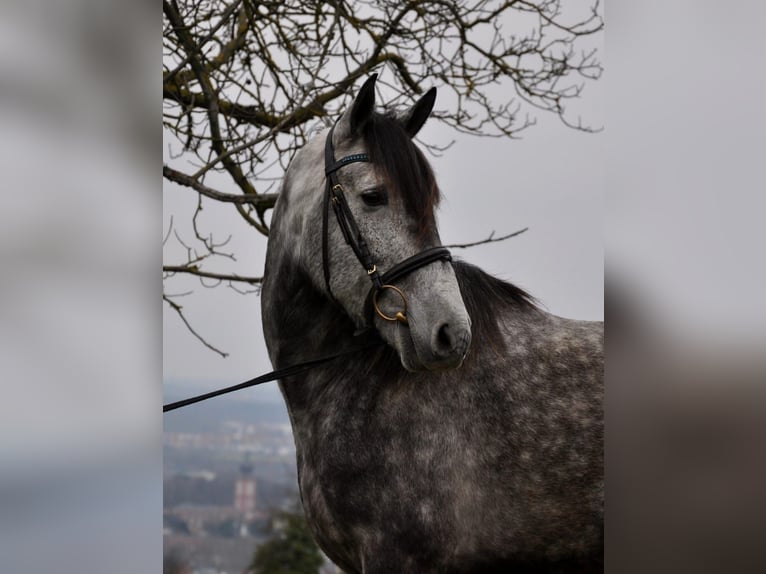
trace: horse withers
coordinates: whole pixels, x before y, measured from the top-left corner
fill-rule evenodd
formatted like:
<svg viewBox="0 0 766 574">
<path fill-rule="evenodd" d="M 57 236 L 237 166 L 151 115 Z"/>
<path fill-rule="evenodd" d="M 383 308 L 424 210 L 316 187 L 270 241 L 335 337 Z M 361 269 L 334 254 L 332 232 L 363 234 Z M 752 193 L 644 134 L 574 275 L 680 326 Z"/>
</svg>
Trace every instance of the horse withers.
<svg viewBox="0 0 766 574">
<path fill-rule="evenodd" d="M 462 261 L 453 261 L 441 246 L 434 215 L 440 194 L 431 166 L 412 140 L 430 114 L 436 94 L 433 88 L 405 113 L 387 116 L 375 112 L 375 76 L 371 77 L 333 128 L 317 136 L 298 152 L 287 171 L 272 220 L 262 297 L 264 332 L 275 369 L 348 350 L 353 352 L 279 382 L 290 416 L 296 446 L 299 487 L 306 518 L 322 550 L 347 573 L 600 572 L 603 567 L 603 324 L 562 319 L 542 311 L 524 291 Z"/>
</svg>

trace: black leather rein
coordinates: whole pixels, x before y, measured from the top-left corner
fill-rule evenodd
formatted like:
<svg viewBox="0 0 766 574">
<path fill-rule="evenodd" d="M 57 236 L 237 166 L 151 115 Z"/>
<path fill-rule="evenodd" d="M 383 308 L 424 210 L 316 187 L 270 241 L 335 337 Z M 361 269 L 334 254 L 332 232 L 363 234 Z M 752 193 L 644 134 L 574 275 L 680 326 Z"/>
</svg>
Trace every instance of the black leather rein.
<svg viewBox="0 0 766 574">
<path fill-rule="evenodd" d="M 358 346 L 330 355 L 313 359 L 270 372 L 238 384 L 167 404 L 163 405 L 163 413 L 171 411 L 212 398 L 229 393 L 302 373 L 332 360 L 361 351 L 378 347 L 384 344 L 382 340 L 377 339 L 363 343 Z"/>
</svg>

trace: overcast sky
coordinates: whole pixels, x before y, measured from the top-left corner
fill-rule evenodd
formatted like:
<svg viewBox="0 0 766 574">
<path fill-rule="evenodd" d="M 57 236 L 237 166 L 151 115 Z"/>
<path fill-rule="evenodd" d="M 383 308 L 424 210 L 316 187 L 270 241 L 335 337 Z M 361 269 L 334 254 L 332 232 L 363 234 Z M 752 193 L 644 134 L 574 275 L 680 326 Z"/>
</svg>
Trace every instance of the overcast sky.
<svg viewBox="0 0 766 574">
<path fill-rule="evenodd" d="M 454 254 L 530 291 L 550 312 L 573 319 L 603 320 L 603 134 L 587 134 L 564 126 L 557 118 L 540 114 L 537 125 L 527 129 L 518 140 L 473 137 L 459 134 L 432 119 L 418 135 L 425 142 L 443 144 L 457 140 L 441 157 L 430 157 L 445 199 L 437 215 L 444 244 L 481 240 L 494 230 L 499 236 L 529 226 L 528 232 L 507 241 L 458 251 Z M 232 384 L 270 370 L 262 333 L 259 296 L 241 296 L 225 286 L 207 290 L 193 277 L 187 281 L 175 280 L 168 291 L 175 293 L 193 289 L 195 293 L 179 300 L 193 326 L 213 344 L 230 354 L 225 360 L 202 346 L 186 329 L 172 310 L 164 305 L 164 381 L 184 384 L 192 391 Z M 223 239 L 231 229 L 238 229 L 229 246 L 238 256 L 237 272 L 250 275 L 262 273 L 266 240 L 255 231 L 243 228 L 233 208 L 225 205 L 209 205 L 204 214 L 205 225 Z M 177 227 L 189 218 L 197 197 L 191 190 L 164 182 L 164 220 L 167 227 L 172 213 Z M 600 83 L 589 84 L 575 110 L 587 125 L 604 126 Z M 170 248 L 165 253 L 183 256 Z"/>
</svg>

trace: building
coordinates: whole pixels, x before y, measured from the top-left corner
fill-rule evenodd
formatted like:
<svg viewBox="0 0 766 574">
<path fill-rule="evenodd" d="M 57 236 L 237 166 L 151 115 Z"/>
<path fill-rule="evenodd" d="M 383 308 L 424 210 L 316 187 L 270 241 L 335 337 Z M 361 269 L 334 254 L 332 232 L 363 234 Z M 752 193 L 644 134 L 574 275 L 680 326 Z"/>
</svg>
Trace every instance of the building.
<svg viewBox="0 0 766 574">
<path fill-rule="evenodd" d="M 241 527 L 240 528 L 240 536 L 244 537 L 249 535 L 247 525 L 255 517 L 256 503 L 256 483 L 252 465 L 247 458 L 240 468 L 240 474 L 235 483 L 234 498 L 234 508 L 239 514 Z"/>
</svg>

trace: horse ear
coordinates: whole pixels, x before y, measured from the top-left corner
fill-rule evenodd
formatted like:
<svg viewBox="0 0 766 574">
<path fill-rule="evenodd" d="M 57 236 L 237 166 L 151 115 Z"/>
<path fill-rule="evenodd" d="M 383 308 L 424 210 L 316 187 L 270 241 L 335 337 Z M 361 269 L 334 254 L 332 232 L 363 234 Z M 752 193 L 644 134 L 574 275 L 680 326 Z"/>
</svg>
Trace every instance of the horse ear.
<svg viewBox="0 0 766 574">
<path fill-rule="evenodd" d="M 375 83 L 377 78 L 377 74 L 373 74 L 367 80 L 360 89 L 349 110 L 344 113 L 338 124 L 337 131 L 342 133 L 345 137 L 352 137 L 361 134 L 363 128 L 373 113 L 375 104 Z"/>
<path fill-rule="evenodd" d="M 399 120 L 405 130 L 412 139 L 420 130 L 429 116 L 434 106 L 436 97 L 436 88 L 433 87 L 408 110 L 400 116 Z"/>
</svg>

